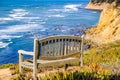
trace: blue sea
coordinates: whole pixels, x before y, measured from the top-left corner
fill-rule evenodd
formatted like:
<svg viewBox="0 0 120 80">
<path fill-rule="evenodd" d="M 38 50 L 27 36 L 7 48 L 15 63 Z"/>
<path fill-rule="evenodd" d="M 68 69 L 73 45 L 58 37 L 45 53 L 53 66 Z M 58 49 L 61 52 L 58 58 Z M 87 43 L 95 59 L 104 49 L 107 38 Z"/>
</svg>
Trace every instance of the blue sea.
<svg viewBox="0 0 120 80">
<path fill-rule="evenodd" d="M 85 7 L 88 4 L 89 0 L 0 0 L 0 66 L 1 64 L 12 63 L 18 63 L 18 52 L 16 52 L 20 49 L 23 49 L 29 51 L 33 51 L 33 43 L 34 35 L 40 36 L 38 37 L 41 38 L 54 35 L 79 35 L 83 34 L 79 31 L 82 30 L 84 30 L 90 27 L 90 26 L 97 25 L 99 19 L 100 13 L 100 11 L 86 10 Z"/>
</svg>

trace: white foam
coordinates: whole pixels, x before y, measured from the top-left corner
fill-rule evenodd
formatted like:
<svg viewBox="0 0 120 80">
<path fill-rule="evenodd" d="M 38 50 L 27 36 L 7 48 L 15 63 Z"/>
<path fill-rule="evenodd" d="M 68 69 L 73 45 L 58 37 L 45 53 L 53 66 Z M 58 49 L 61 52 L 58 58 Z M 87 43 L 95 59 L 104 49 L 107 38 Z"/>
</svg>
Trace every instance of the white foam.
<svg viewBox="0 0 120 80">
<path fill-rule="evenodd" d="M 25 11 L 26 11 L 26 10 L 18 8 L 17 9 L 13 9 L 13 11 L 18 12 L 20 12 L 23 11 L 21 12 Z"/>
<path fill-rule="evenodd" d="M 8 39 L 15 38 L 19 38 L 23 36 L 17 36 L 5 35 L 1 35 L 0 37 L 0 41 L 2 39 Z"/>
<path fill-rule="evenodd" d="M 20 25 L 17 25 L 11 26 L 6 29 L 2 29 L 1 28 L 0 33 L 10 33 L 23 32 L 29 31 L 41 28 L 43 28 L 43 26 L 39 24 L 24 24 Z"/>
<path fill-rule="evenodd" d="M 53 12 L 53 11 L 57 12 L 62 10 L 60 9 L 49 9 L 51 10 L 47 10 Z"/>
<path fill-rule="evenodd" d="M 36 19 L 40 19 L 40 17 L 23 17 L 23 19 L 29 19 L 27 20 L 33 19 L 31 20 Z"/>
<path fill-rule="evenodd" d="M 78 7 L 82 6 L 80 5 L 82 4 L 69 4 L 71 5 L 66 5 L 65 4 L 64 9 L 66 9 L 66 11 L 73 10 L 74 11 L 78 11 Z"/>
<path fill-rule="evenodd" d="M 11 12 L 11 14 L 9 14 L 10 17 L 14 19 L 20 19 L 24 17 L 22 16 L 24 16 L 29 13 L 29 12 L 24 9 L 13 9 Z"/>
<path fill-rule="evenodd" d="M 48 28 L 44 28 L 39 31 L 46 31 L 47 29 Z"/>
<path fill-rule="evenodd" d="M 57 14 L 55 15 L 50 15 L 47 17 L 66 17 L 63 15 Z"/>
<path fill-rule="evenodd" d="M 8 45 L 12 43 L 13 42 L 6 43 L 0 42 L 0 48 L 4 48 L 8 46 Z"/>
<path fill-rule="evenodd" d="M 1 18 L 0 17 L 0 21 L 2 21 L 13 20 L 12 18 L 8 17 L 5 18 L 5 17 Z"/>
<path fill-rule="evenodd" d="M 94 13 L 98 13 L 95 11 L 91 12 Z"/>
</svg>

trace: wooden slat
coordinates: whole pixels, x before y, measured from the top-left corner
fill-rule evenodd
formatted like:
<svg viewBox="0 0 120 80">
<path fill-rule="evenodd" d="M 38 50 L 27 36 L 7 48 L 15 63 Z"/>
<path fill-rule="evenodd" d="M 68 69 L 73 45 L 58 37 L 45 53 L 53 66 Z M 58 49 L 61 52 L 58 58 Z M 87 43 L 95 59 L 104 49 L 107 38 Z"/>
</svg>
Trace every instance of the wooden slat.
<svg viewBox="0 0 120 80">
<path fill-rule="evenodd" d="M 64 45 L 64 56 L 66 56 L 66 51 L 67 47 L 66 43 L 66 39 L 65 38 Z"/>
<path fill-rule="evenodd" d="M 49 42 L 50 46 L 50 55 L 53 56 L 53 40 L 50 40 L 50 44 Z"/>
<path fill-rule="evenodd" d="M 58 52 L 57 53 L 59 57 L 60 54 L 60 39 L 58 39 Z"/>
<path fill-rule="evenodd" d="M 69 49 L 70 49 L 70 45 L 69 42 L 70 44 L 70 39 L 68 39 L 68 50 L 67 54 L 70 54 Z"/>
<path fill-rule="evenodd" d="M 75 40 L 75 54 L 77 51 L 77 40 Z"/>
<path fill-rule="evenodd" d="M 74 51 L 73 51 L 75 54 L 75 38 L 74 41 Z"/>
<path fill-rule="evenodd" d="M 42 43 L 40 43 L 40 56 L 42 56 Z"/>
<path fill-rule="evenodd" d="M 77 40 L 77 52 L 80 52 L 80 42 L 81 41 Z"/>
<path fill-rule="evenodd" d="M 54 40 L 52 40 L 52 45 L 51 43 L 52 47 L 52 52 L 51 52 L 54 57 L 54 50 L 55 52 L 54 47 Z"/>
<path fill-rule="evenodd" d="M 56 56 L 56 38 L 54 41 L 54 56 Z"/>
<path fill-rule="evenodd" d="M 53 40 L 50 40 L 49 46 L 50 44 L 50 50 L 49 48 L 50 52 L 50 55 L 53 56 Z"/>
<path fill-rule="evenodd" d="M 70 46 L 69 49 L 70 47 L 69 51 L 70 55 L 72 51 L 72 47 L 71 40 L 72 42 L 71 38 L 69 44 Z"/>
<path fill-rule="evenodd" d="M 68 39 L 66 39 L 66 56 L 68 53 Z"/>
<path fill-rule="evenodd" d="M 39 57 L 39 59 L 46 60 L 53 60 L 62 59 L 75 56 L 76 55 L 81 54 L 79 53 L 80 52 L 76 53 L 69 54 L 65 56 L 51 56 L 47 57 L 49 56 Z"/>
<path fill-rule="evenodd" d="M 49 47 L 48 49 L 49 45 L 48 47 L 48 41 L 46 41 L 46 56 L 50 56 L 49 51 Z"/>
<path fill-rule="evenodd" d="M 55 35 L 57 36 L 52 36 L 45 38 L 40 39 L 40 42 L 44 42 L 49 40 L 58 39 L 69 39 L 67 38 L 72 39 L 76 39 L 81 40 L 81 37 L 77 36 L 65 35 Z"/>
<path fill-rule="evenodd" d="M 44 42 L 42 42 L 42 56 L 44 56 Z"/>
<path fill-rule="evenodd" d="M 52 63 L 59 62 L 63 62 L 68 60 L 72 60 L 70 61 L 74 60 L 78 60 L 79 62 L 79 59 L 77 58 L 63 58 L 65 59 L 55 60 L 50 60 L 52 61 L 48 60 L 39 60 L 36 62 L 43 64 Z"/>
<path fill-rule="evenodd" d="M 44 42 L 44 56 L 46 56 L 46 42 Z"/>
<path fill-rule="evenodd" d="M 64 53 L 63 50 L 63 43 L 64 45 L 63 40 L 62 38 L 61 45 L 61 55 L 62 57 Z"/>
<path fill-rule="evenodd" d="M 48 53 L 51 57 L 50 48 L 50 39 L 48 42 Z"/>
<path fill-rule="evenodd" d="M 72 39 L 72 53 L 74 53 L 74 39 Z"/>
<path fill-rule="evenodd" d="M 58 56 L 58 39 L 56 39 L 56 56 Z"/>
<path fill-rule="evenodd" d="M 84 46 L 84 34 L 82 37 L 81 50 L 80 61 L 81 63 L 80 65 L 82 68 L 83 64 L 83 58 Z"/>
</svg>

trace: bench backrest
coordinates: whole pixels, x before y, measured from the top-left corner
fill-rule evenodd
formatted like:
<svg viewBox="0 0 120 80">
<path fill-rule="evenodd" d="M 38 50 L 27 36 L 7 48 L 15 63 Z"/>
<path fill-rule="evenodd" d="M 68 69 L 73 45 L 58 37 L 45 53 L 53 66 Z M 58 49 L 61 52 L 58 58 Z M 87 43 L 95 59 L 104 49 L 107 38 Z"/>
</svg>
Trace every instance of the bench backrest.
<svg viewBox="0 0 120 80">
<path fill-rule="evenodd" d="M 39 39 L 41 40 L 35 39 L 34 42 L 34 52 L 37 59 L 42 59 L 51 60 L 64 58 L 72 56 L 82 51 L 80 50 L 82 49 L 81 46 L 83 45 L 81 45 L 83 41 L 82 37 L 78 36 L 61 35 L 59 36 L 52 36 L 45 38 Z"/>
</svg>

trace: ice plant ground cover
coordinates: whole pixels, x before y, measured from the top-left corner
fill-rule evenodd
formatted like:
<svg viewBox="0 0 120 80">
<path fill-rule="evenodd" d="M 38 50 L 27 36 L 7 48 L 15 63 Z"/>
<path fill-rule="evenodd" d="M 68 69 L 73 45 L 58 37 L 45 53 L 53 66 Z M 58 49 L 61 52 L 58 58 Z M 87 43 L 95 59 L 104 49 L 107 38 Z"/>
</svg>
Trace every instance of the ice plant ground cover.
<svg viewBox="0 0 120 80">
<path fill-rule="evenodd" d="M 79 67 L 77 63 L 71 65 L 75 65 L 73 66 L 70 65 L 70 66 L 67 71 L 64 71 L 63 65 L 59 66 L 55 66 L 53 70 L 53 67 L 47 67 L 39 69 L 38 74 L 39 72 L 39 76 L 38 79 L 41 80 L 80 80 L 91 80 L 95 79 L 102 80 L 119 80 L 120 78 L 120 60 L 120 42 L 119 40 L 113 43 L 110 43 L 106 45 L 101 45 L 101 47 L 97 47 L 96 45 L 90 49 L 85 52 L 84 57 L 84 67 Z M 24 69 L 24 70 L 23 74 L 19 74 L 18 69 L 18 64 L 7 64 L 0 66 L 1 69 L 5 68 L 9 68 L 13 77 L 12 78 L 11 80 L 28 80 L 32 78 L 32 71 L 29 69 Z M 27 74 L 24 74 L 25 73 Z"/>
</svg>

